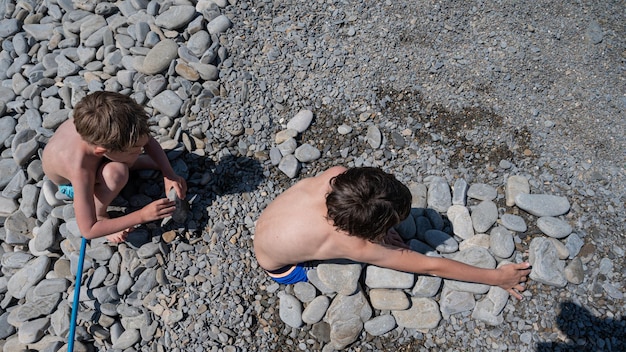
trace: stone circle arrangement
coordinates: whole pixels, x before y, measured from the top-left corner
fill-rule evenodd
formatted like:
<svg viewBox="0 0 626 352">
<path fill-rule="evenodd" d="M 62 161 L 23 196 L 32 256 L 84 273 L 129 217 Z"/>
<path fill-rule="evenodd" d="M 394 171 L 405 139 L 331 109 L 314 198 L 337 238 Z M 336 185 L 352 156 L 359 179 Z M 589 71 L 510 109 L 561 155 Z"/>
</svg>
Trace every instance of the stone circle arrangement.
<svg viewBox="0 0 626 352">
<path fill-rule="evenodd" d="M 566 198 L 547 194 L 531 194 L 528 180 L 522 176 L 510 176 L 504 188 L 505 194 L 499 195 L 497 189 L 487 184 L 473 184 L 468 187 L 466 180 L 458 179 L 451 188 L 442 177 L 426 177 L 424 184 L 413 183 L 409 186 L 413 199 L 411 215 L 395 228 L 411 249 L 429 256 L 441 256 L 479 267 L 492 269 L 504 264 L 524 261 L 524 254 L 515 247 L 522 242 L 519 235 L 526 235 L 528 230 L 526 220 L 515 212 L 523 211 L 526 216 L 534 219 L 540 233 L 534 233 L 528 251 L 528 260 L 532 266 L 530 279 L 550 286 L 563 287 L 568 283 L 580 284 L 584 279 L 583 261 L 577 256 L 584 243 L 563 217 L 571 206 Z M 403 272 L 357 263 L 322 263 L 308 272 L 309 282 L 290 285 L 280 295 L 280 316 L 284 323 L 297 329 L 308 323 L 328 351 L 343 349 L 358 339 L 364 330 L 373 337 L 385 334 L 398 326 L 423 331 L 437 327 L 441 319 L 447 319 L 454 314 L 471 311 L 471 317 L 493 326 L 501 325 L 503 311 L 509 300 L 509 293 L 498 287 Z M 507 207 L 499 209 L 496 202 L 503 199 Z"/>
</svg>

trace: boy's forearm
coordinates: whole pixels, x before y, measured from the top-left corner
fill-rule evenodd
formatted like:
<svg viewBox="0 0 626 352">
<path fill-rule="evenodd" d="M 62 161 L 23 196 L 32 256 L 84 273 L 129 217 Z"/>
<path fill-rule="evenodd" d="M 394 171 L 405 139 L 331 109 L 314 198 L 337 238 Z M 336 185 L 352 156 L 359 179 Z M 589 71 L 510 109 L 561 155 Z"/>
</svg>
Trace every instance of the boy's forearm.
<svg viewBox="0 0 626 352">
<path fill-rule="evenodd" d="M 443 258 L 431 258 L 441 263 L 436 265 L 436 269 L 432 270 L 429 274 L 445 278 L 463 281 L 479 283 L 497 286 L 501 284 L 498 271 L 494 269 L 481 268 L 463 263 L 454 260 Z"/>
<path fill-rule="evenodd" d="M 486 269 L 473 266 L 449 259 L 437 257 L 431 257 L 406 249 L 392 249 L 386 248 L 381 256 L 369 262 L 372 264 L 397 270 L 422 274 L 432 275 L 444 278 L 493 285 L 499 285 L 501 284 L 498 270 L 492 269 Z"/>
<path fill-rule="evenodd" d="M 172 168 L 168 158 L 164 151 L 161 147 L 159 143 L 151 136 L 149 141 L 144 148 L 146 154 L 150 156 L 161 171 L 164 177 L 170 178 L 170 179 L 175 177 L 175 173 Z"/>
<path fill-rule="evenodd" d="M 139 211 L 135 211 L 123 216 L 114 218 L 97 220 L 87 231 L 81 231 L 84 237 L 88 239 L 93 239 L 113 234 L 133 227 L 143 223 L 140 212 Z"/>
</svg>

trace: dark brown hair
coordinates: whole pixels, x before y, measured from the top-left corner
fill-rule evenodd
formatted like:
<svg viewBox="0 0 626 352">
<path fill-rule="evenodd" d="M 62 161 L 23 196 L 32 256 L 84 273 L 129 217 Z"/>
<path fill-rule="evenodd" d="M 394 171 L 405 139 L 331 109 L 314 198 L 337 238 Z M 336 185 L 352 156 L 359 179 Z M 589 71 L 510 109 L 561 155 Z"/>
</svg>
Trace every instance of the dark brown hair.
<svg viewBox="0 0 626 352">
<path fill-rule="evenodd" d="M 145 110 L 131 98 L 120 93 L 100 91 L 87 95 L 75 106 L 73 115 L 75 127 L 77 131 L 85 141 L 93 145 L 103 147 L 110 151 L 124 151 L 134 146 L 140 138 L 150 133 L 148 126 L 148 116 Z"/>
<path fill-rule="evenodd" d="M 348 169 L 343 173 L 331 179 L 331 190 L 326 196 L 327 218 L 332 221 L 334 226 L 338 229 L 346 232 L 350 235 L 355 236 L 374 242 L 378 242 L 388 229 L 397 224 L 409 215 L 412 197 L 409 189 L 392 175 L 376 168 L 366 167 Z"/>
</svg>

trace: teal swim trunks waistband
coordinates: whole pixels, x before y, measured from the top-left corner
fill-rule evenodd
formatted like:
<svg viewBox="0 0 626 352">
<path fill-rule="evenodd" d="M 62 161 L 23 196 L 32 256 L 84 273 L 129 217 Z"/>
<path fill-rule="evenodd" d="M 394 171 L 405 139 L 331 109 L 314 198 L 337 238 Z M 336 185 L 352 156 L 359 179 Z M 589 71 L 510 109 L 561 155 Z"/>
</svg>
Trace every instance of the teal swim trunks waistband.
<svg viewBox="0 0 626 352">
<path fill-rule="evenodd" d="M 66 185 L 60 185 L 58 186 L 59 192 L 72 199 L 74 198 L 74 193 L 73 186 L 70 184 Z"/>
</svg>

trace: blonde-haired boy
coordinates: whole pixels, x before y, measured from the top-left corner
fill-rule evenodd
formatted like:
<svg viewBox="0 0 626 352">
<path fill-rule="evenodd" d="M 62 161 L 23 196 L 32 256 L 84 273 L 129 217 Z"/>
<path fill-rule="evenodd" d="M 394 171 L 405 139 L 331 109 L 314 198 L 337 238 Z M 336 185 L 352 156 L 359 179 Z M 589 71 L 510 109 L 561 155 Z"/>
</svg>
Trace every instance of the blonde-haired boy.
<svg viewBox="0 0 626 352">
<path fill-rule="evenodd" d="M 77 224 L 83 236 L 88 239 L 106 236 L 108 240 L 115 243 L 124 241 L 131 230 L 137 225 L 166 217 L 175 211 L 175 202 L 163 198 L 155 201 L 138 210 L 116 218 L 110 218 L 107 212 L 107 207 L 127 183 L 130 169 L 157 169 L 163 172 L 165 191 L 174 188 L 179 198 L 185 198 L 187 185 L 183 178 L 175 174 L 164 152 L 157 141 L 150 135 L 147 112 L 130 97 L 115 92 L 96 92 L 88 95 L 76 105 L 72 118 L 61 124 L 45 146 L 42 157 L 43 170 L 48 178 L 59 186 L 60 191 L 73 199 Z"/>
</svg>

